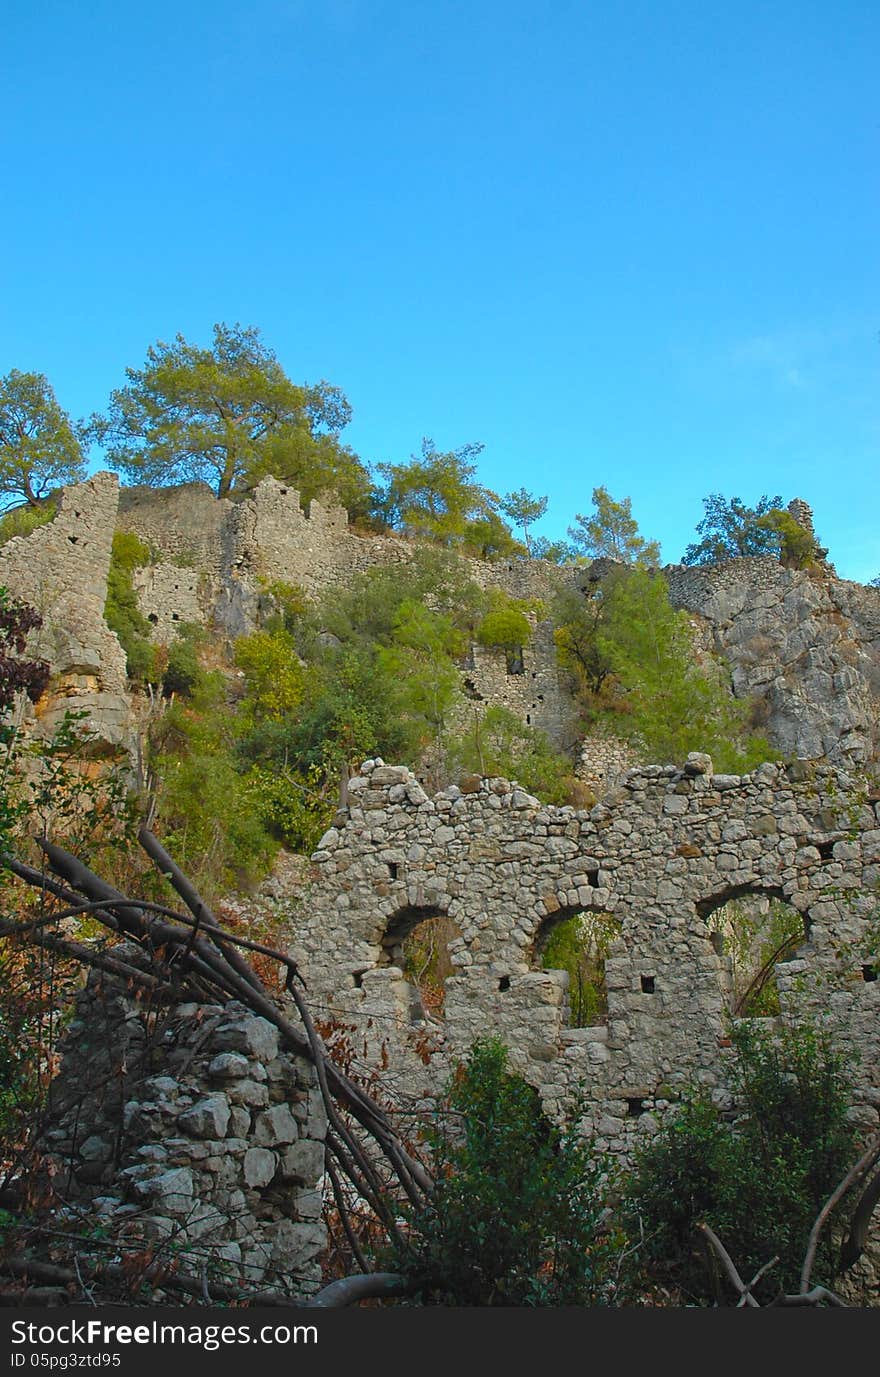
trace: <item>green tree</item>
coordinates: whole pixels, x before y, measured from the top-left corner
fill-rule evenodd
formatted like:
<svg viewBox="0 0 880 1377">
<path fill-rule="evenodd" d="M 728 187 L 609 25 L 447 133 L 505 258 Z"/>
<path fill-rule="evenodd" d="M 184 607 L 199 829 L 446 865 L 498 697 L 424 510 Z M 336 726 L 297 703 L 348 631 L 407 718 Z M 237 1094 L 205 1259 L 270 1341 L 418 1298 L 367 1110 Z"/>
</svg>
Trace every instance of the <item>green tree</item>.
<svg viewBox="0 0 880 1377">
<path fill-rule="evenodd" d="M 576 524 L 568 528 L 568 534 L 575 550 L 591 559 L 607 558 L 629 565 L 650 567 L 660 564 L 660 547 L 657 541 L 649 541 L 638 534 L 638 524 L 632 514 L 630 497 L 618 502 L 612 498 L 604 486 L 593 489 L 592 499 L 595 511 L 592 516 L 576 515 Z"/>
<path fill-rule="evenodd" d="M 422 441 L 422 454 L 403 465 L 381 464 L 377 467 L 387 482 L 380 499 L 380 510 L 389 524 L 408 535 L 425 537 L 447 547 L 462 546 L 468 543 L 468 529 L 477 526 L 480 535 L 480 524 L 495 520 L 500 527 L 507 529 L 498 517 L 498 497 L 476 481 L 476 458 L 482 451 L 482 444 L 469 444 L 452 451 L 439 452 L 432 439 Z M 471 543 L 480 544 L 472 528 Z M 496 528 L 493 533 L 495 547 L 500 533 Z"/>
<path fill-rule="evenodd" d="M 735 1059 L 732 1069 L 735 1121 L 729 1122 L 703 1088 L 692 1087 L 679 1109 L 672 1112 L 638 1155 L 628 1193 L 632 1223 L 644 1232 L 647 1259 L 666 1276 L 671 1275 L 690 1297 L 706 1304 L 716 1298 L 716 1289 L 695 1241 L 694 1228 L 699 1221 L 709 1224 L 723 1242 L 743 1276 L 751 1277 L 777 1254 L 779 1261 L 760 1284 L 756 1295 L 772 1297 L 780 1288 L 795 1292 L 808 1234 L 818 1211 L 849 1168 L 854 1157 L 854 1129 L 847 1119 L 849 1092 L 843 1060 L 825 1035 L 810 1027 L 787 1027 L 778 1035 L 743 1022 L 732 1030 Z M 830 1281 L 836 1272 L 832 1246 L 826 1235 L 819 1254 L 819 1267 Z"/>
<path fill-rule="evenodd" d="M 516 527 L 521 527 L 527 550 L 530 558 L 533 552 L 528 529 L 545 515 L 548 504 L 548 496 L 537 497 L 524 488 L 508 493 L 501 499 L 500 508 Z"/>
<path fill-rule="evenodd" d="M 599 645 L 599 634 L 608 611 L 613 576 L 607 576 L 602 586 L 582 591 L 572 588 L 563 589 L 557 595 L 553 603 L 554 636 L 559 664 L 573 677 L 582 706 L 592 711 L 595 699 L 600 695 L 611 673 L 611 663 Z"/>
<path fill-rule="evenodd" d="M 494 590 L 490 595 L 490 607 L 477 629 L 477 640 L 484 646 L 501 648 L 506 651 L 509 666 L 512 658 L 521 658 L 522 647 L 529 643 L 532 629 L 527 616 L 527 604 L 519 600 L 513 599 L 498 590 Z"/>
<path fill-rule="evenodd" d="M 324 382 L 299 386 L 290 381 L 273 352 L 264 345 L 256 328 L 215 324 L 212 348 L 207 349 L 188 343 L 180 333 L 172 344 L 160 342 L 149 348 L 144 369 L 126 369 L 128 385 L 112 393 L 107 416 L 93 416 L 89 433 L 105 447 L 109 462 L 133 481 L 158 485 L 200 480 L 210 483 L 220 498 L 243 491 L 269 472 L 282 480 L 297 475 L 307 483 L 311 461 L 329 486 L 336 480 L 331 459 L 336 437 L 350 418 L 350 407 L 340 390 Z M 355 461 L 350 451 L 339 451 L 340 466 L 349 471 Z M 341 486 L 351 481 L 350 471 Z"/>
<path fill-rule="evenodd" d="M 703 539 L 688 546 L 682 560 L 685 565 L 704 565 L 738 557 L 769 554 L 778 557 L 781 549 L 780 534 L 773 524 L 761 519 L 782 507 L 782 498 L 778 495 L 771 497 L 763 494 L 755 508 L 748 508 L 738 496 L 727 500 L 721 494 L 713 493 L 703 500 L 705 515 L 695 528 Z"/>
<path fill-rule="evenodd" d="M 23 501 L 30 507 L 38 507 L 50 492 L 61 485 L 79 482 L 85 477 L 85 461 L 77 430 L 56 400 L 53 389 L 44 375 L 13 370 L 0 381 L 0 506 Z"/>
<path fill-rule="evenodd" d="M 245 704 L 246 715 L 253 721 L 267 720 L 280 721 L 297 710 L 303 699 L 305 690 L 303 669 L 290 634 L 282 629 L 274 632 L 259 631 L 237 640 L 234 653 L 235 663 L 243 672 L 247 689 Z"/>
<path fill-rule="evenodd" d="M 540 559 L 556 564 L 564 564 L 569 562 L 575 557 L 575 553 L 566 541 L 552 541 L 542 535 L 532 539 L 531 553 L 533 558 Z"/>
<path fill-rule="evenodd" d="M 428 1206 L 412 1215 L 394 1258 L 395 1269 L 410 1277 L 424 1299 L 449 1306 L 545 1306 L 610 1304 L 617 1297 L 619 1261 L 624 1245 L 620 1234 L 605 1228 L 603 1190 L 607 1188 L 607 1164 L 594 1155 L 589 1144 L 571 1134 L 559 1132 L 543 1115 L 537 1091 L 508 1070 L 506 1049 L 499 1041 L 488 1039 L 477 1042 L 450 1082 L 431 1137 L 437 1186 Z"/>
<path fill-rule="evenodd" d="M 392 645 L 378 650 L 378 663 L 392 689 L 400 712 L 415 726 L 419 727 L 422 745 L 444 730 L 459 684 L 459 675 L 454 661 L 464 653 L 464 641 L 450 616 L 432 610 L 416 599 L 406 599 L 399 607 L 394 625 Z"/>
<path fill-rule="evenodd" d="M 799 569 L 808 568 L 828 552 L 821 550 L 815 536 L 795 519 L 789 511 L 773 508 L 758 518 L 757 525 L 771 531 L 779 538 L 779 559 L 784 567 Z"/>
<path fill-rule="evenodd" d="M 749 704 L 734 699 L 724 670 L 711 660 L 701 666 L 695 655 L 692 630 L 686 613 L 671 607 L 665 578 L 635 568 L 626 575 L 610 582 L 602 623 L 596 635 L 597 655 L 608 664 L 617 681 L 617 695 L 606 716 L 616 732 L 640 746 L 651 760 L 681 762 L 690 751 L 707 751 L 720 769 L 740 772 L 771 756 L 769 743 L 748 733 Z"/>
</svg>

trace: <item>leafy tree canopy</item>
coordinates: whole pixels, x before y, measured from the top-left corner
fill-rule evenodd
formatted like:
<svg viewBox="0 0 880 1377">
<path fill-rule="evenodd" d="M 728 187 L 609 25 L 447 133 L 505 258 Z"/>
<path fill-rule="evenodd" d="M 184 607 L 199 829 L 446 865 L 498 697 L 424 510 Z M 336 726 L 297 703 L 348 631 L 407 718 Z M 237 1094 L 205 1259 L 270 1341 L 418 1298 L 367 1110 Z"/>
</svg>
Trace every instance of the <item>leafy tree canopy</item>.
<svg viewBox="0 0 880 1377">
<path fill-rule="evenodd" d="M 557 627 L 554 633 L 560 663 L 574 675 L 585 712 L 590 720 L 603 719 L 617 735 L 630 740 L 650 761 L 681 762 L 690 751 L 707 751 L 720 769 L 741 772 L 771 755 L 767 741 L 749 734 L 749 704 L 733 697 L 726 674 L 714 661 L 699 662 L 695 653 L 692 630 L 686 613 L 672 608 L 665 579 L 640 568 L 616 571 L 592 593 L 563 592 L 553 606 Z"/>
<path fill-rule="evenodd" d="M 827 550 L 820 548 L 814 535 L 795 519 L 790 511 L 774 508 L 759 518 L 758 525 L 773 532 L 778 540 L 778 553 L 780 561 L 784 566 L 791 568 L 807 568 L 826 554 Z"/>
<path fill-rule="evenodd" d="M 476 481 L 476 459 L 484 447 L 480 444 L 469 444 L 452 451 L 439 452 L 432 439 L 424 438 L 421 453 L 405 465 L 379 464 L 379 471 L 387 481 L 379 497 L 379 509 L 388 524 L 411 536 L 425 537 L 449 548 L 469 549 L 486 557 L 521 550 L 498 513 L 500 498 Z"/>
<path fill-rule="evenodd" d="M 592 516 L 576 515 L 574 526 L 569 527 L 568 534 L 575 551 L 591 559 L 606 558 L 630 565 L 649 567 L 659 565 L 661 556 L 659 542 L 644 539 L 638 532 L 638 524 L 632 514 L 630 497 L 618 502 L 612 498 L 605 487 L 598 487 L 593 490 L 592 498 L 594 509 Z"/>
<path fill-rule="evenodd" d="M 570 544 L 566 540 L 551 541 L 548 537 L 539 536 L 532 539 L 531 546 L 531 558 L 546 560 L 559 565 L 571 562 L 575 554 Z"/>
<path fill-rule="evenodd" d="M 743 556 L 766 555 L 779 556 L 781 547 L 780 533 L 773 522 L 761 519 L 782 508 L 782 496 L 762 496 L 755 508 L 748 508 L 738 496 L 727 500 L 721 494 L 713 493 L 703 500 L 705 515 L 695 528 L 703 539 L 688 546 L 683 557 L 684 565 L 703 565 Z"/>
<path fill-rule="evenodd" d="M 291 383 L 273 352 L 264 345 L 256 328 L 216 324 L 210 350 L 188 343 L 180 333 L 172 344 L 160 342 L 149 348 L 144 369 L 126 369 L 128 385 L 112 393 L 107 416 L 93 416 L 88 433 L 106 447 L 108 461 L 135 482 L 158 485 L 200 480 L 210 483 L 219 497 L 245 491 L 267 474 L 317 491 L 336 485 L 349 489 L 355 477 L 362 500 L 369 489 L 368 479 L 352 452 L 338 445 L 337 436 L 350 419 L 350 406 L 340 390 L 323 381 L 311 386 Z"/>
<path fill-rule="evenodd" d="M 537 497 L 523 487 L 515 492 L 507 493 L 501 500 L 500 506 L 505 515 L 518 527 L 522 528 L 528 554 L 532 556 L 532 545 L 529 534 L 529 528 L 545 514 L 548 506 L 548 496 Z"/>
<path fill-rule="evenodd" d="M 9 506 L 22 501 L 35 508 L 54 489 L 62 485 L 81 481 L 85 476 L 85 462 L 77 430 L 56 400 L 53 389 L 44 375 L 13 370 L 0 381 L 0 505 Z"/>
</svg>

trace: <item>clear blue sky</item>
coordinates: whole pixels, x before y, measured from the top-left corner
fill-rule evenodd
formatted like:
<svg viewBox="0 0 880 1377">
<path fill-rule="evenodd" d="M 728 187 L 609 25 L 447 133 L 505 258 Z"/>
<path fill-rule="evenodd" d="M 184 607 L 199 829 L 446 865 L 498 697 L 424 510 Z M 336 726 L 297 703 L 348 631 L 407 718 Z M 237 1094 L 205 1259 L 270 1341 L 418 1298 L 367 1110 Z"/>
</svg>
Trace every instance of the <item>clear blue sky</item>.
<svg viewBox="0 0 880 1377">
<path fill-rule="evenodd" d="M 543 532 L 560 536 L 597 484 L 630 498 L 644 534 L 660 538 L 665 560 L 678 560 L 712 490 L 754 501 L 764 492 L 807 498 L 841 575 L 864 580 L 880 573 L 880 6 L 872 0 L 552 0 L 543 4 L 512 0 L 156 0 L 142 7 L 108 0 L 8 0 L 4 7 L 0 107 L 4 133 L 0 368 L 43 371 L 73 416 L 99 410 L 152 343 L 178 333 L 207 344 L 215 320 L 257 325 L 295 382 L 325 378 L 343 388 L 355 411 L 344 437 L 368 462 L 403 461 L 430 435 L 442 449 L 482 440 L 481 479 L 502 492 L 523 485 L 551 498 Z"/>
</svg>

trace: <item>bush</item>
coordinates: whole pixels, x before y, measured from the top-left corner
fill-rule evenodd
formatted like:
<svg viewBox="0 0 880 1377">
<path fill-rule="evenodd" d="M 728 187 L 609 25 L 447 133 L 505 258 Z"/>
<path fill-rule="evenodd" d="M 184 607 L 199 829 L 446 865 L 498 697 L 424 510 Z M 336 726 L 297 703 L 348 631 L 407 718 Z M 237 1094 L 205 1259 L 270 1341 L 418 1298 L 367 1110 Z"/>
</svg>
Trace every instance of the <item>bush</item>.
<svg viewBox="0 0 880 1377">
<path fill-rule="evenodd" d="M 21 506 L 8 511 L 0 517 L 0 547 L 10 539 L 29 535 L 35 530 L 51 522 L 58 512 L 54 502 L 48 500 L 37 506 Z"/>
<path fill-rule="evenodd" d="M 117 531 L 113 537 L 104 614 L 108 627 L 116 634 L 125 653 L 127 674 L 132 680 L 154 683 L 158 681 L 158 660 L 155 647 L 150 639 L 151 625 L 140 611 L 133 583 L 133 573 L 136 568 L 145 566 L 150 562 L 151 552 L 148 546 L 131 532 Z"/>
<path fill-rule="evenodd" d="M 825 1035 L 809 1027 L 787 1028 L 778 1036 L 743 1023 L 733 1031 L 735 1058 L 732 1081 L 739 1118 L 729 1123 L 703 1089 L 694 1088 L 638 1156 L 628 1191 L 627 1210 L 633 1229 L 644 1229 L 648 1264 L 670 1276 L 692 1300 L 708 1304 L 719 1295 L 693 1232 L 697 1223 L 706 1222 L 716 1232 L 745 1279 L 752 1276 L 777 1253 L 780 1261 L 758 1285 L 757 1298 L 798 1289 L 799 1272 L 814 1217 L 854 1160 L 854 1135 L 846 1120 L 848 1097 L 842 1062 Z M 827 1238 L 819 1252 L 816 1271 L 829 1284 L 835 1272 L 832 1245 Z"/>
<path fill-rule="evenodd" d="M 620 1234 L 603 1231 L 603 1189 L 606 1165 L 593 1155 L 587 1144 L 555 1129 L 543 1115 L 537 1091 L 508 1070 L 506 1049 L 498 1040 L 477 1041 L 463 1066 L 453 1076 L 431 1137 L 437 1186 L 430 1204 L 411 1219 L 405 1242 L 399 1248 L 394 1265 L 417 1283 L 422 1299 L 442 1304 L 469 1306 L 542 1306 L 608 1304 L 615 1298 L 617 1268 L 623 1244 Z"/>
<path fill-rule="evenodd" d="M 169 647 L 166 666 L 162 679 L 162 689 L 164 697 L 171 697 L 174 693 L 191 699 L 204 684 L 205 676 L 198 659 L 198 649 L 205 636 L 204 630 L 196 623 L 185 623 L 179 629 L 178 639 Z"/>
<path fill-rule="evenodd" d="M 574 802 L 578 783 L 573 774 L 570 761 L 563 755 L 555 751 L 546 735 L 539 729 L 527 726 L 514 714 L 504 707 L 491 706 L 480 716 L 475 717 L 473 728 L 448 746 L 452 767 L 486 776 L 499 776 L 516 780 L 543 801 L 559 804 Z"/>
<path fill-rule="evenodd" d="M 158 817 L 164 844 L 210 898 L 234 887 L 251 888 L 268 870 L 278 846 L 254 806 L 248 782 L 236 766 L 233 716 L 222 700 L 222 682 L 219 675 L 206 674 L 192 702 L 177 702 L 168 709 L 154 730 L 150 760 L 159 778 Z"/>
<path fill-rule="evenodd" d="M 246 708 L 255 722 L 264 719 L 279 721 L 296 710 L 302 701 L 304 690 L 303 670 L 289 633 L 283 630 L 273 632 L 259 631 L 236 641 L 234 655 L 235 663 L 243 671 L 247 688 Z"/>
</svg>

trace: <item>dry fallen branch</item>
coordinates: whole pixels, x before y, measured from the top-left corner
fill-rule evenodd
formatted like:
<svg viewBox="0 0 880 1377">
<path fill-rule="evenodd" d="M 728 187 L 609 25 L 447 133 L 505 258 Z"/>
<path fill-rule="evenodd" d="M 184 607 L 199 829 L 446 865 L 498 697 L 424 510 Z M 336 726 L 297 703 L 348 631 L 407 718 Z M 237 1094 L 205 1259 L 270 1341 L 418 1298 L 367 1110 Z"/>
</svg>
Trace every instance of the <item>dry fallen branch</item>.
<svg viewBox="0 0 880 1377">
<path fill-rule="evenodd" d="M 145 827 L 140 834 L 141 845 L 189 909 L 188 915 L 160 904 L 128 898 L 59 846 L 40 842 L 51 876 L 8 857 L 2 857 L 5 868 L 46 897 L 65 905 L 30 922 L 0 921 L 0 934 L 42 946 L 168 997 L 185 989 L 203 1002 L 224 1003 L 233 998 L 277 1027 L 285 1047 L 314 1064 L 328 1116 L 327 1149 L 358 1195 L 392 1235 L 400 1197 L 420 1207 L 433 1190 L 431 1177 L 393 1128 L 383 1107 L 334 1063 L 314 1027 L 295 963 L 284 953 L 228 932 L 157 839 Z M 108 950 L 59 936 L 49 925 L 83 913 L 98 921 L 116 941 L 121 937 L 135 943 L 149 958 L 148 969 Z M 299 1013 L 300 1025 L 291 1022 L 243 953 L 256 952 L 277 962 L 285 971 L 284 985 Z M 391 1172 L 379 1173 L 378 1164 L 383 1156 Z"/>
</svg>

